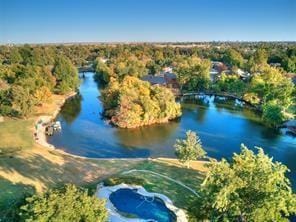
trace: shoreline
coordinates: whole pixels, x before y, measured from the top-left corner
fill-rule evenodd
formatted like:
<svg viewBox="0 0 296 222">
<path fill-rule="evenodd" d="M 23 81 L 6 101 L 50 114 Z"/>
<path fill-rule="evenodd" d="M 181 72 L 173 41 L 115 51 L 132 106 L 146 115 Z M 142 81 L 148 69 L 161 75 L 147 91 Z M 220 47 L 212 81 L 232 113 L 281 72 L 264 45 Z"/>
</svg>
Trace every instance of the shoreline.
<svg viewBox="0 0 296 222">
<path fill-rule="evenodd" d="M 50 122 L 56 118 L 60 111 L 62 107 L 68 99 L 70 99 L 77 95 L 77 92 L 71 92 L 64 97 L 60 103 L 56 104 L 56 107 L 51 115 L 42 115 L 38 116 L 34 123 L 35 123 L 34 132 L 33 137 L 34 135 L 34 141 L 38 144 L 44 147 L 52 149 L 57 150 L 55 146 L 47 142 L 47 140 L 45 132 L 45 128 L 47 128 L 43 125 L 46 124 Z"/>
<path fill-rule="evenodd" d="M 92 157 L 88 157 L 72 154 L 61 149 L 56 148 L 55 146 L 47 142 L 47 140 L 45 132 L 46 127 L 42 125 L 50 122 L 56 118 L 65 102 L 70 99 L 77 95 L 77 92 L 72 92 L 68 94 L 57 104 L 52 114 L 48 115 L 39 115 L 34 122 L 34 131 L 33 136 L 34 142 L 43 147 L 43 148 L 47 148 L 51 150 L 53 150 L 63 155 L 64 155 L 80 159 L 89 160 L 111 160 L 109 161 L 116 160 L 129 160 L 136 161 L 151 160 L 155 158 L 152 158 L 148 157 L 138 158 L 106 158 Z"/>
</svg>

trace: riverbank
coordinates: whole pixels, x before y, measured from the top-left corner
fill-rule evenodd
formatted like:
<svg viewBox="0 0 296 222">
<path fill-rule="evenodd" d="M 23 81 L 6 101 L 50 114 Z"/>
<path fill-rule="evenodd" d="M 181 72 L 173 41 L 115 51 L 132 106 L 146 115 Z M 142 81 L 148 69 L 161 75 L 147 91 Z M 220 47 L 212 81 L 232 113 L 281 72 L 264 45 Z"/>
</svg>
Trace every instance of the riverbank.
<svg viewBox="0 0 296 222">
<path fill-rule="evenodd" d="M 67 100 L 73 97 L 78 93 L 76 92 L 69 92 L 71 93 L 58 97 L 60 98 L 55 98 L 54 102 L 51 105 L 49 109 L 49 111 L 52 111 L 52 115 L 44 115 L 38 116 L 35 122 L 35 127 L 34 138 L 36 142 L 37 143 L 42 146 L 45 147 L 52 149 L 55 149 L 55 147 L 47 142 L 45 131 L 46 129 L 46 124 L 47 124 L 56 118 L 62 107 Z"/>
</svg>

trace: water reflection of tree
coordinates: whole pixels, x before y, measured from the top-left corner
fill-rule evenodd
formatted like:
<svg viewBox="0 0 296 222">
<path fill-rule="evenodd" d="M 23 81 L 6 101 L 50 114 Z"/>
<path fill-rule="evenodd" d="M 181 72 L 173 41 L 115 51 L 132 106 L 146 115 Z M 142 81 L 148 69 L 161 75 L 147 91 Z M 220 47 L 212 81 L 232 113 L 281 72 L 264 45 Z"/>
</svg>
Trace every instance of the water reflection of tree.
<svg viewBox="0 0 296 222">
<path fill-rule="evenodd" d="M 77 94 L 77 95 L 70 99 L 66 101 L 64 105 L 61 110 L 60 114 L 67 123 L 70 124 L 74 121 L 79 114 L 81 110 L 81 104 L 82 96 L 79 94 Z"/>
<path fill-rule="evenodd" d="M 281 136 L 280 131 L 279 129 L 271 128 L 264 126 L 263 127 L 261 131 L 261 137 L 269 141 L 270 142 L 276 143 L 280 138 Z"/>
<path fill-rule="evenodd" d="M 208 107 L 210 103 L 210 98 L 207 96 L 203 97 L 197 98 L 192 99 L 194 98 L 184 98 L 183 100 L 183 104 L 188 105 L 188 104 L 192 104 L 201 106 L 205 106 Z"/>
<path fill-rule="evenodd" d="M 256 112 L 255 110 L 250 108 L 251 107 L 245 107 L 242 109 L 242 113 L 247 119 L 257 123 L 261 125 L 263 124 L 260 116 L 260 113 Z"/>
<path fill-rule="evenodd" d="M 120 143 L 124 144 L 125 146 L 134 147 L 147 147 L 151 145 L 164 143 L 165 142 L 173 135 L 178 128 L 179 126 L 179 120 L 175 120 L 168 123 L 160 124 L 144 127 L 142 127 L 134 129 L 119 129 L 115 131 L 115 136 L 119 139 Z"/>
<path fill-rule="evenodd" d="M 235 105 L 235 100 L 233 99 L 220 99 L 219 97 L 215 97 L 213 102 L 218 112 L 221 112 L 222 110 L 226 110 L 232 113 L 236 112 L 238 110 L 242 110 L 240 109 L 242 108 Z"/>
<path fill-rule="evenodd" d="M 201 123 L 204 122 L 209 106 L 209 102 L 202 99 L 196 99 L 194 100 L 189 100 L 191 101 L 185 100 L 187 101 L 182 104 L 183 111 L 183 115 L 186 115 L 186 112 L 194 112 L 198 115 L 196 115 L 197 121 Z"/>
</svg>

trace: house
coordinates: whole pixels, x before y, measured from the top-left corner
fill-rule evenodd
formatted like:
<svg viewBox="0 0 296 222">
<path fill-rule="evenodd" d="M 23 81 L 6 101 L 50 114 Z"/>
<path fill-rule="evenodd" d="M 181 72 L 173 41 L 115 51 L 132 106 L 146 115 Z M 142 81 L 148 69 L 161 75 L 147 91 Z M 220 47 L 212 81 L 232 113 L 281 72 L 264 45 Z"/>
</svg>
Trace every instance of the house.
<svg viewBox="0 0 296 222">
<path fill-rule="evenodd" d="M 179 95 L 180 93 L 180 86 L 178 82 L 176 74 L 175 74 L 171 72 L 168 72 L 157 75 L 146 75 L 141 78 L 143 81 L 147 81 L 148 82 L 152 85 L 157 85 L 166 87 L 170 89 L 175 95 Z"/>
<path fill-rule="evenodd" d="M 164 73 L 164 77 L 166 84 L 167 87 L 172 88 L 179 89 L 180 87 L 179 83 L 178 82 L 176 74 L 175 74 L 171 72 L 167 72 L 169 73 Z"/>
<path fill-rule="evenodd" d="M 148 74 L 150 75 L 146 75 L 141 78 L 143 81 L 147 81 L 148 82 L 152 85 L 157 85 L 166 86 L 166 81 L 164 77 L 165 76 L 159 75 L 152 75 Z"/>
<path fill-rule="evenodd" d="M 216 66 L 223 65 L 223 63 L 219 61 L 211 61 L 212 66 Z"/>
<path fill-rule="evenodd" d="M 222 72 L 226 73 L 225 72 L 229 69 L 228 68 L 224 63 L 217 61 L 211 61 L 211 65 L 210 76 L 211 80 L 213 81 L 217 80 Z"/>
<path fill-rule="evenodd" d="M 219 71 L 213 68 L 211 68 L 210 73 L 210 77 L 211 81 L 215 81 L 217 78 L 219 74 Z"/>
</svg>

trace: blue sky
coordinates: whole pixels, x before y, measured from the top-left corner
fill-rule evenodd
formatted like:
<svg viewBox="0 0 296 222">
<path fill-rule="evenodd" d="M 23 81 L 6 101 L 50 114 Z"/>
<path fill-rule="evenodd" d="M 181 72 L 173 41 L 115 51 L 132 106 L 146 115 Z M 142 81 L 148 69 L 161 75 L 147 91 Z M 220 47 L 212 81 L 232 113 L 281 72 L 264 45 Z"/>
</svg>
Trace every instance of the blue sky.
<svg viewBox="0 0 296 222">
<path fill-rule="evenodd" d="M 0 0 L 0 43 L 35 43 L 70 42 L 94 42 L 133 41 L 211 41 L 215 40 L 230 41 L 242 40 L 247 41 L 283 41 L 292 40 L 296 41 L 296 0 Z"/>
</svg>

